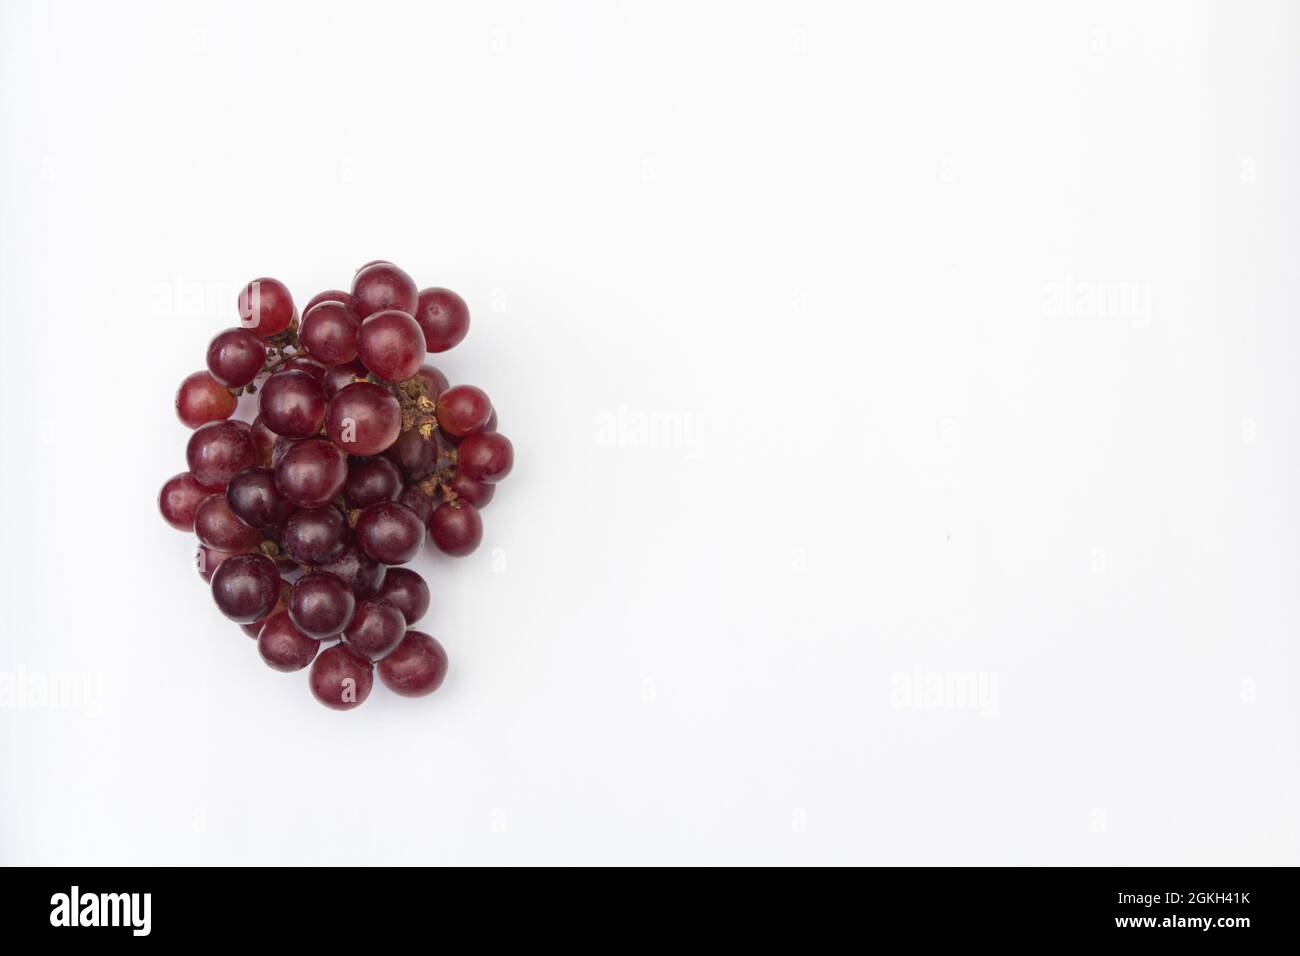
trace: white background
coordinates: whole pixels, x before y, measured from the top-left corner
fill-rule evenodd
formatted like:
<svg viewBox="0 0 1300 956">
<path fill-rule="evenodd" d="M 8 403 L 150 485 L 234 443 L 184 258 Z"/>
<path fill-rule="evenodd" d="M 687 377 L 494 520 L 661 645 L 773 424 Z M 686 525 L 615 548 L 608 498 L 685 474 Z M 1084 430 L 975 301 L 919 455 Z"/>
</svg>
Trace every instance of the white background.
<svg viewBox="0 0 1300 956">
<path fill-rule="evenodd" d="M 1284 3 L 878 4 L 7 3 L 0 7 L 0 510 L 0 863 L 1299 863 L 1296 679 L 1300 262 L 1298 11 Z M 450 651 L 451 675 L 436 696 L 411 702 L 377 689 L 357 712 L 327 712 L 306 691 L 306 676 L 270 672 L 247 637 L 220 617 L 190 564 L 191 544 L 156 515 L 156 489 L 184 463 L 172 394 L 216 332 L 235 323 L 237 288 L 258 274 L 283 278 L 301 302 L 379 256 L 466 296 L 474 316 L 467 342 L 436 362 L 452 378 L 486 388 L 517 451 L 517 469 L 485 512 L 485 544 L 469 559 L 420 558 L 435 604 L 424 624 Z M 33 689 L 78 674 L 87 690 L 42 704 Z"/>
</svg>

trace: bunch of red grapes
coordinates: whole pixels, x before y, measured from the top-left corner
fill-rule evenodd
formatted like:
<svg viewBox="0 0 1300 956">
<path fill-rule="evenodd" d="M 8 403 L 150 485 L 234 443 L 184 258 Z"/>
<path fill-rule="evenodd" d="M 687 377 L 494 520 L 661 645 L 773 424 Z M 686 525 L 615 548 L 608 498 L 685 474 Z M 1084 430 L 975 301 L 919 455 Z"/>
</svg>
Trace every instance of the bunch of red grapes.
<svg viewBox="0 0 1300 956">
<path fill-rule="evenodd" d="M 447 654 L 431 635 L 411 628 L 429 609 L 430 591 L 420 574 L 398 566 L 413 560 L 427 539 L 448 555 L 468 555 L 482 540 L 481 511 L 513 466 L 513 445 L 496 430 L 496 414 L 486 393 L 470 385 L 450 387 L 445 375 L 424 362 L 427 354 L 447 351 L 465 338 L 470 323 L 467 305 L 456 293 L 439 287 L 419 290 L 408 274 L 388 261 L 375 261 L 357 270 L 350 292 L 331 290 L 314 296 L 299 315 L 287 287 L 271 278 L 254 279 L 239 295 L 240 326 L 220 332 L 208 345 L 206 369 L 184 379 L 175 398 L 179 420 L 194 430 L 186 448 L 187 470 L 167 480 L 159 496 L 161 514 L 174 528 L 198 534 L 197 565 L 221 612 L 254 638 L 264 662 L 280 671 L 297 671 L 310 666 L 310 690 L 327 707 L 346 710 L 364 703 L 372 689 L 374 669 L 384 684 L 402 696 L 421 696 L 437 690 L 446 675 Z M 251 423 L 233 419 L 240 394 L 255 394 L 259 411 Z"/>
</svg>

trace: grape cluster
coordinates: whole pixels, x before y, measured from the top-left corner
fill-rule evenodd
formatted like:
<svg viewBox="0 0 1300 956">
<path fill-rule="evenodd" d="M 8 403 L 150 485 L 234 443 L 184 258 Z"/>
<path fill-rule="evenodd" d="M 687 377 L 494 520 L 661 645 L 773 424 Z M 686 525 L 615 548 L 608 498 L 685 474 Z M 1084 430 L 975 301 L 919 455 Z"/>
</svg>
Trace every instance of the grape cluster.
<svg viewBox="0 0 1300 956">
<path fill-rule="evenodd" d="M 448 555 L 469 555 L 482 541 L 481 510 L 513 466 L 513 445 L 497 431 L 496 414 L 485 392 L 467 384 L 451 387 L 443 374 L 425 362 L 426 354 L 446 351 L 464 339 L 470 325 L 467 305 L 456 293 L 439 287 L 419 290 L 408 274 L 389 261 L 374 261 L 358 269 L 349 292 L 334 289 L 313 296 L 300 316 L 285 285 L 269 277 L 250 281 L 238 298 L 240 325 L 215 335 L 208 347 L 207 368 L 183 380 L 175 398 L 178 417 L 193 430 L 186 449 L 187 469 L 164 483 L 158 505 L 168 524 L 198 534 L 197 565 L 221 612 L 254 638 L 264 662 L 280 671 L 310 670 L 310 689 L 327 707 L 348 710 L 367 700 L 376 668 L 381 681 L 400 696 L 422 696 L 440 687 L 448 666 L 444 648 L 429 634 L 410 628 L 429 610 L 430 590 L 419 573 L 397 566 L 412 561 L 427 539 Z M 251 423 L 233 419 L 240 394 L 256 395 L 257 413 Z"/>
</svg>

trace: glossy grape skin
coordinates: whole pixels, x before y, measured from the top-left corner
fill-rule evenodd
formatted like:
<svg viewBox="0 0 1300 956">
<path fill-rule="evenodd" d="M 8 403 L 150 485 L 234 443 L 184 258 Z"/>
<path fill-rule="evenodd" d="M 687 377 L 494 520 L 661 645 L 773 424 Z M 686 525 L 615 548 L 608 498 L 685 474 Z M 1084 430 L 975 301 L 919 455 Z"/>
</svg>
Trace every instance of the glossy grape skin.
<svg viewBox="0 0 1300 956">
<path fill-rule="evenodd" d="M 366 376 L 366 370 L 359 361 L 355 360 L 327 368 L 322 383 L 327 397 L 332 399 L 342 389 Z"/>
<path fill-rule="evenodd" d="M 435 545 L 447 555 L 462 556 L 472 553 L 480 544 L 483 530 L 482 521 L 475 506 L 458 500 L 454 502 L 444 502 L 434 509 L 428 521 L 428 531 Z"/>
<path fill-rule="evenodd" d="M 284 599 L 284 591 L 282 587 L 280 597 L 271 611 L 265 616 L 253 622 L 238 625 L 245 634 L 254 640 L 258 638 L 262 628 L 270 618 L 281 612 L 287 611 L 287 606 Z"/>
<path fill-rule="evenodd" d="M 205 424 L 196 429 L 187 443 L 186 458 L 190 473 L 199 484 L 210 490 L 222 490 L 233 476 L 246 468 L 256 465 L 258 456 L 249 424 L 239 421 L 221 421 Z"/>
<path fill-rule="evenodd" d="M 238 520 L 251 528 L 262 529 L 285 521 L 294 507 L 280 493 L 275 484 L 274 471 L 264 467 L 253 467 L 244 470 L 233 477 L 227 486 L 225 496 L 231 511 Z"/>
<path fill-rule="evenodd" d="M 331 573 L 316 571 L 299 578 L 292 586 L 287 604 L 288 612 L 295 627 L 314 640 L 330 640 L 340 635 L 351 619 L 355 610 L 356 600 L 354 593 L 341 578 Z"/>
<path fill-rule="evenodd" d="M 304 314 L 299 334 L 299 342 L 311 358 L 327 366 L 349 362 L 356 358 L 356 341 L 359 323 L 348 307 L 341 302 L 327 301 L 315 306 Z"/>
<path fill-rule="evenodd" d="M 280 576 L 275 564 L 270 558 L 260 554 L 237 554 L 223 560 L 212 575 L 211 585 L 215 602 L 222 613 L 237 623 L 250 623 L 267 615 L 273 608 L 280 595 Z"/>
<path fill-rule="evenodd" d="M 418 486 L 413 483 L 404 488 L 397 501 L 412 511 L 427 527 L 427 525 L 435 504 L 434 499 L 420 490 Z"/>
<path fill-rule="evenodd" d="M 326 563 L 340 557 L 345 549 L 348 533 L 347 523 L 342 514 L 337 508 L 327 505 L 322 507 L 296 510 L 285 523 L 281 539 L 285 550 L 294 560 L 302 564 L 312 566 Z"/>
<path fill-rule="evenodd" d="M 397 694 L 408 697 L 424 696 L 435 691 L 443 684 L 448 668 L 448 659 L 445 651 L 435 639 L 425 632 L 407 631 L 399 645 L 377 665 L 379 676 L 384 685 Z"/>
<path fill-rule="evenodd" d="M 262 539 L 258 529 L 242 522 L 231 509 L 224 493 L 213 493 L 200 502 L 195 513 L 195 532 L 200 542 L 209 548 L 228 553 L 246 552 L 255 548 Z"/>
<path fill-rule="evenodd" d="M 260 339 L 246 328 L 232 328 L 217 334 L 210 342 L 207 353 L 207 365 L 212 377 L 221 384 L 233 388 L 241 388 L 253 382 L 261 371 L 265 362 L 267 349 Z"/>
<path fill-rule="evenodd" d="M 323 385 L 326 370 L 325 366 L 303 355 L 298 355 L 286 360 L 276 373 L 295 371 L 306 373 L 315 381 Z"/>
<path fill-rule="evenodd" d="M 428 610 L 431 598 L 427 584 L 419 574 L 407 568 L 394 567 L 387 570 L 383 584 L 373 599 L 393 605 L 401 613 L 408 627 L 420 620 Z"/>
<path fill-rule="evenodd" d="M 202 487 L 188 472 L 182 472 L 172 477 L 163 485 L 159 495 L 159 509 L 166 522 L 179 531 L 193 531 L 195 512 L 201 500 L 212 492 Z"/>
<path fill-rule="evenodd" d="M 315 306 L 323 302 L 331 301 L 341 303 L 346 306 L 350 305 L 352 297 L 350 293 L 342 290 L 327 290 L 312 297 L 303 308 L 301 313 L 304 318 Z"/>
<path fill-rule="evenodd" d="M 416 556 L 424 543 L 425 531 L 418 517 L 408 509 L 395 502 L 385 501 L 370 505 L 362 510 L 356 521 L 355 534 L 358 546 L 370 557 L 384 564 L 404 564 Z"/>
<path fill-rule="evenodd" d="M 514 457 L 512 442 L 502 434 L 491 432 L 478 432 L 466 436 L 460 444 L 458 454 L 458 468 L 467 477 L 473 480 L 490 484 L 501 481 L 511 473 Z"/>
<path fill-rule="evenodd" d="M 379 660 L 393 650 L 401 640 L 406 628 L 405 620 L 401 612 L 390 604 L 373 599 L 366 599 L 358 603 L 354 614 L 343 634 L 343 642 L 360 656 L 367 657 L 372 660 Z"/>
<path fill-rule="evenodd" d="M 199 371 L 187 376 L 178 388 L 175 401 L 177 416 L 184 425 L 194 429 L 208 423 L 228 419 L 235 411 L 237 404 L 236 397 L 207 371 Z"/>
<path fill-rule="evenodd" d="M 313 661 L 320 647 L 319 643 L 297 629 L 286 611 L 271 614 L 262 627 L 257 638 L 259 654 L 268 665 L 278 671 L 291 672 L 303 669 Z"/>
<path fill-rule="evenodd" d="M 348 478 L 343 491 L 345 500 L 351 508 L 363 508 L 381 501 L 396 501 L 403 488 L 403 478 L 396 465 L 385 457 L 367 458 L 351 457 L 348 463 Z"/>
<path fill-rule="evenodd" d="M 299 441 L 281 436 L 276 436 L 272 446 L 270 465 L 273 469 L 277 466 L 290 449 L 300 442 Z"/>
<path fill-rule="evenodd" d="M 437 447 L 434 439 L 425 439 L 415 427 L 401 433 L 389 448 L 383 453 L 385 458 L 395 465 L 407 480 L 418 480 L 434 473 L 437 455 Z"/>
<path fill-rule="evenodd" d="M 496 490 L 494 485 L 468 478 L 458 467 L 452 474 L 447 483 L 449 488 L 455 493 L 459 499 L 469 503 L 480 510 L 488 504 L 494 496 Z"/>
<path fill-rule="evenodd" d="M 203 581 L 210 581 L 213 574 L 224 561 L 234 555 L 229 553 L 217 551 L 198 544 L 194 554 L 194 561 L 196 569 Z"/>
<path fill-rule="evenodd" d="M 458 438 L 483 429 L 492 414 L 492 406 L 487 394 L 475 386 L 459 385 L 445 390 L 437 399 L 435 413 L 441 430 L 447 435 Z"/>
<path fill-rule="evenodd" d="M 343 643 L 322 650 L 311 668 L 309 684 L 312 694 L 322 703 L 334 710 L 350 710 L 365 702 L 373 686 L 373 665 L 367 660 L 362 660 Z"/>
<path fill-rule="evenodd" d="M 285 285 L 277 280 L 265 277 L 251 281 L 240 293 L 238 300 L 238 311 L 241 327 L 249 330 L 262 339 L 267 339 L 285 330 L 293 320 L 295 313 L 292 297 Z"/>
<path fill-rule="evenodd" d="M 355 382 L 339 391 L 329 403 L 325 421 L 326 433 L 336 446 L 351 455 L 372 456 L 383 452 L 396 440 L 401 431 L 402 420 L 400 403 L 387 389 L 370 382 Z"/>
<path fill-rule="evenodd" d="M 418 305 L 418 289 L 410 276 L 390 262 L 376 261 L 361 268 L 354 277 L 351 291 L 352 297 L 351 306 L 357 318 L 364 320 L 373 314 L 386 310 L 399 310 L 410 316 Z"/>
<path fill-rule="evenodd" d="M 321 565 L 318 570 L 329 572 L 336 575 L 348 585 L 359 599 L 372 597 L 381 588 L 386 572 L 386 566 L 369 557 L 354 543 L 348 543 L 340 557 Z"/>
<path fill-rule="evenodd" d="M 324 420 L 328 403 L 321 385 L 305 371 L 290 370 L 279 372 L 269 377 L 258 394 L 260 418 L 265 426 L 277 435 L 298 439 L 308 438 L 317 434 Z"/>
<path fill-rule="evenodd" d="M 272 456 L 276 441 L 279 436 L 266 427 L 260 416 L 256 416 L 250 426 L 250 430 L 258 456 L 258 465 L 268 468 L 272 463 Z"/>
<path fill-rule="evenodd" d="M 437 353 L 449 350 L 464 339 L 469 329 L 470 319 L 468 307 L 462 298 L 454 292 L 444 288 L 432 287 L 419 291 L 416 309 L 413 315 L 424 334 L 427 351 Z"/>
<path fill-rule="evenodd" d="M 297 442 L 287 450 L 275 467 L 276 483 L 282 495 L 294 504 L 303 508 L 315 508 L 329 503 L 342 489 L 347 478 L 346 456 L 331 443 L 318 439 L 310 439 Z"/>
<path fill-rule="evenodd" d="M 417 323 L 406 312 L 390 309 L 373 313 L 360 324 L 356 339 L 357 357 L 368 370 L 386 381 L 399 382 L 416 375 L 424 361 L 426 352 L 422 333 Z"/>
</svg>

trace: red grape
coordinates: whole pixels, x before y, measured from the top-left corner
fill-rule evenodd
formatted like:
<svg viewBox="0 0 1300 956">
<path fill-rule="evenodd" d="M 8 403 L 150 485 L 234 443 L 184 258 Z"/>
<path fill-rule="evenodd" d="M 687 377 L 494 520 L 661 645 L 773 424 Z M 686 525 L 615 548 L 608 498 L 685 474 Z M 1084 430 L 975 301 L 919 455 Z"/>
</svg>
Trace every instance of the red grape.
<svg viewBox="0 0 1300 956">
<path fill-rule="evenodd" d="M 462 341 L 468 332 L 470 319 L 467 305 L 461 297 L 451 290 L 434 287 L 420 290 L 414 317 L 422 329 L 428 351 L 436 353 L 447 351 Z"/>
<path fill-rule="evenodd" d="M 469 478 L 458 468 L 452 475 L 448 482 L 448 487 L 456 494 L 459 499 L 469 503 L 480 510 L 491 501 L 495 493 L 495 486 Z"/>
<path fill-rule="evenodd" d="M 458 500 L 440 504 L 433 510 L 428 523 L 428 531 L 436 546 L 444 553 L 455 556 L 463 556 L 473 552 L 482 541 L 482 522 L 477 510 L 473 505 Z"/>
<path fill-rule="evenodd" d="M 404 488 L 398 499 L 399 503 L 411 510 L 426 526 L 434 506 L 434 501 L 432 497 L 420 490 L 418 486 L 412 484 Z"/>
<path fill-rule="evenodd" d="M 258 650 L 264 661 L 274 669 L 285 672 L 301 670 L 310 664 L 317 654 L 320 645 L 295 627 L 286 610 L 272 614 L 263 625 L 258 636 Z"/>
<path fill-rule="evenodd" d="M 403 564 L 414 558 L 424 544 L 424 528 L 417 516 L 408 509 L 396 502 L 384 501 L 370 505 L 362 510 L 356 522 L 355 533 L 357 544 L 367 555 L 384 564 Z"/>
<path fill-rule="evenodd" d="M 363 703 L 369 695 L 373 682 L 373 665 L 367 660 L 362 660 L 342 643 L 323 650 L 315 660 L 310 673 L 310 687 L 313 694 L 320 702 L 333 709 L 340 710 L 349 710 Z"/>
<path fill-rule="evenodd" d="M 284 497 L 299 507 L 312 508 L 328 504 L 342 489 L 347 477 L 346 456 L 331 443 L 318 439 L 309 439 L 297 442 L 287 450 L 275 468 L 277 486 Z"/>
<path fill-rule="evenodd" d="M 251 332 L 243 328 L 233 328 L 221 332 L 211 340 L 207 353 L 208 369 L 215 380 L 224 385 L 234 388 L 241 388 L 253 382 L 263 368 L 267 351 L 265 345 Z"/>
<path fill-rule="evenodd" d="M 327 290 L 312 297 L 303 309 L 302 314 L 304 318 L 316 305 L 328 301 L 339 302 L 346 306 L 351 304 L 351 293 L 340 290 Z"/>
<path fill-rule="evenodd" d="M 358 318 L 362 320 L 377 312 L 393 309 L 400 310 L 410 315 L 416 310 L 418 299 L 418 290 L 413 280 L 402 270 L 390 262 L 376 261 L 361 268 L 353 278 L 351 307 Z"/>
<path fill-rule="evenodd" d="M 369 598 L 379 591 L 384 579 L 386 567 L 368 556 L 353 543 L 348 543 L 339 557 L 320 565 L 319 569 L 337 575 L 345 584 L 349 586 L 358 598 Z"/>
<path fill-rule="evenodd" d="M 403 381 L 415 375 L 421 368 L 426 352 L 422 333 L 419 326 L 408 313 L 392 309 L 373 313 L 361 323 L 356 336 L 356 355 L 367 369 L 384 380 L 394 382 Z"/>
<path fill-rule="evenodd" d="M 482 429 L 488 421 L 492 412 L 492 405 L 486 393 L 474 386 L 458 385 L 444 391 L 437 399 L 436 416 L 441 430 L 451 437 L 461 437 Z"/>
<path fill-rule="evenodd" d="M 458 469 L 470 479 L 491 484 L 503 480 L 512 470 L 514 457 L 512 444 L 504 435 L 492 432 L 478 432 L 466 436 L 458 447 Z"/>
<path fill-rule="evenodd" d="M 203 499 L 195 511 L 195 531 L 201 543 L 210 548 L 229 553 L 245 552 L 254 549 L 261 540 L 260 532 L 241 521 L 232 510 L 224 494 L 214 493 Z"/>
<path fill-rule="evenodd" d="M 299 335 L 300 343 L 311 358 L 327 366 L 349 362 L 356 358 L 357 352 L 356 344 L 359 322 L 347 306 L 340 302 L 327 301 L 318 304 L 304 314 Z"/>
<path fill-rule="evenodd" d="M 297 371 L 307 373 L 315 382 L 323 384 L 326 372 L 326 367 L 315 361 L 303 355 L 298 355 L 287 359 L 275 374 L 291 371 Z"/>
<path fill-rule="evenodd" d="M 211 585 L 215 602 L 224 615 L 238 623 L 249 623 L 267 615 L 273 608 L 280 595 L 280 577 L 275 564 L 270 558 L 260 554 L 237 554 L 223 560 L 213 573 Z"/>
<path fill-rule="evenodd" d="M 248 423 L 238 421 L 220 421 L 206 424 L 196 429 L 187 443 L 186 458 L 190 473 L 199 484 L 210 490 L 222 490 L 235 474 L 257 463 L 257 453 Z"/>
<path fill-rule="evenodd" d="M 322 386 L 304 371 L 291 370 L 275 373 L 264 383 L 259 394 L 259 416 L 266 427 L 277 435 L 298 439 L 311 437 L 319 433 L 328 405 Z"/>
<path fill-rule="evenodd" d="M 187 376 L 182 382 L 176 394 L 175 405 L 177 414 L 182 423 L 191 428 L 197 428 L 207 423 L 228 419 L 234 413 L 237 403 L 236 397 L 207 371 L 199 371 Z"/>
<path fill-rule="evenodd" d="M 325 375 L 322 383 L 328 398 L 332 398 L 343 388 L 359 380 L 364 379 L 367 373 L 359 361 L 354 360 L 335 366 L 331 366 L 326 369 Z"/>
<path fill-rule="evenodd" d="M 295 312 L 291 295 L 283 283 L 271 278 L 254 279 L 241 291 L 238 301 L 238 309 L 242 327 L 250 330 L 261 339 L 267 339 L 285 330 L 293 320 Z"/>
<path fill-rule="evenodd" d="M 256 449 L 258 457 L 258 464 L 265 466 L 271 465 L 274 447 L 278 436 L 267 427 L 259 415 L 255 417 L 250 427 L 251 433 Z"/>
<path fill-rule="evenodd" d="M 243 470 L 231 479 L 226 490 L 226 498 L 231 512 L 244 524 L 252 528 L 263 529 L 284 521 L 292 510 L 292 505 L 281 495 L 276 486 L 273 470 L 263 467 L 254 467 Z"/>
<path fill-rule="evenodd" d="M 213 574 L 223 561 L 235 555 L 210 549 L 200 544 L 196 546 L 194 557 L 195 567 L 203 581 L 210 581 Z"/>
<path fill-rule="evenodd" d="M 403 489 L 403 478 L 395 465 L 385 457 L 373 458 L 350 458 L 348 465 L 349 471 L 343 494 L 348 506 L 355 508 L 362 508 L 380 501 L 395 501 Z"/>
<path fill-rule="evenodd" d="M 323 507 L 294 511 L 285 524 L 282 536 L 283 548 L 293 560 L 306 565 L 316 565 L 332 561 L 343 554 L 347 538 L 347 523 L 338 509 L 328 505 Z"/>
<path fill-rule="evenodd" d="M 424 696 L 435 691 L 441 686 L 446 675 L 448 664 L 446 652 L 438 642 L 428 634 L 413 630 L 407 632 L 397 647 L 382 660 L 377 667 L 381 681 L 391 690 L 400 695 L 408 697 Z"/>
<path fill-rule="evenodd" d="M 334 574 L 317 570 L 300 578 L 292 586 L 288 602 L 288 612 L 295 626 L 305 634 L 317 640 L 329 640 L 341 634 L 353 615 L 356 603 L 354 594 L 344 581 Z"/>
<path fill-rule="evenodd" d="M 163 486 L 159 495 L 159 508 L 165 520 L 177 530 L 193 532 L 195 511 L 200 501 L 211 493 L 200 485 L 188 472 L 182 472 L 169 479 Z"/>
<path fill-rule="evenodd" d="M 375 660 L 381 659 L 396 647 L 401 640 L 405 631 L 405 620 L 401 612 L 390 604 L 372 599 L 360 601 L 351 620 L 343 633 L 343 642 L 360 656 Z"/>
<path fill-rule="evenodd" d="M 385 458 L 394 463 L 407 480 L 418 480 L 432 474 L 435 468 L 437 453 L 437 447 L 434 440 L 424 438 L 416 427 L 399 434 L 398 438 L 384 453 Z"/>
<path fill-rule="evenodd" d="M 425 383 L 427 398 L 435 399 L 450 386 L 445 375 L 435 367 L 426 364 L 422 366 L 416 374 Z"/>
<path fill-rule="evenodd" d="M 408 627 L 423 617 L 430 605 L 430 593 L 427 584 L 419 574 L 407 568 L 395 567 L 387 570 L 383 584 L 373 599 L 390 604 L 401 612 Z"/>
<path fill-rule="evenodd" d="M 376 455 L 388 448 L 400 434 L 402 422 L 400 402 L 386 389 L 371 382 L 355 382 L 339 391 L 329 403 L 325 421 L 326 432 L 335 445 L 352 455 Z"/>
</svg>

